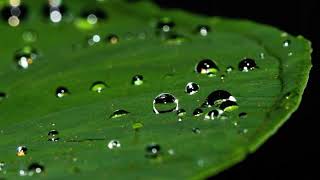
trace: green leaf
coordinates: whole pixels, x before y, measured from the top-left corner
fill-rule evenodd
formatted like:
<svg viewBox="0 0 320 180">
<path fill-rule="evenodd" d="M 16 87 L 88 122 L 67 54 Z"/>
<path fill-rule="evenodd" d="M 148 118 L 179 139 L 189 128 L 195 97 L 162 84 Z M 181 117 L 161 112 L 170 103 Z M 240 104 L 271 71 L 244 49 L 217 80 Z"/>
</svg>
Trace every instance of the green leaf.
<svg viewBox="0 0 320 180">
<path fill-rule="evenodd" d="M 301 36 L 295 37 L 272 27 L 243 20 L 234 20 L 216 17 L 203 17 L 176 10 L 161 10 L 151 3 L 145 1 L 133 3 L 112 0 L 104 2 L 80 1 L 63 1 L 68 10 L 64 15 L 61 22 L 54 23 L 42 14 L 43 5 L 35 0 L 25 1 L 29 11 L 28 17 L 20 21 L 18 27 L 10 27 L 5 19 L 0 22 L 0 93 L 0 163 L 0 178 L 15 179 L 21 175 L 32 175 L 28 169 L 33 162 L 44 166 L 43 173 L 33 175 L 47 179 L 86 179 L 90 178 L 135 179 L 199 179 L 216 174 L 245 158 L 247 154 L 253 152 L 274 133 L 290 116 L 297 108 L 307 81 L 311 63 L 310 59 L 311 47 L 309 42 Z M 213 120 L 205 120 L 205 114 L 216 107 L 202 108 L 204 115 L 192 116 L 193 111 L 204 103 L 208 95 L 217 90 L 225 90 L 237 99 L 237 106 L 224 106 L 225 112 L 220 117 Z M 156 96 L 167 91 L 178 99 L 180 107 L 186 110 L 186 114 L 173 112 L 154 114 L 153 109 L 153 101 Z M 100 19 L 94 24 L 95 18 L 91 19 L 91 24 L 85 19 L 78 16 L 83 12 L 98 7 L 106 12 L 106 20 Z M 203 59 L 209 59 L 216 61 L 217 68 L 210 70 L 212 76 L 195 72 L 195 66 Z M 245 58 L 253 59 L 258 67 L 248 72 L 239 71 L 238 64 Z M 199 92 L 192 95 L 185 93 L 185 86 L 190 82 L 196 82 L 200 87 Z M 206 25 L 212 30 L 201 36 L 196 30 L 199 25 Z M 88 38 L 99 34 L 100 42 L 88 44 Z M 24 157 L 22 152 L 17 156 L 17 146 L 26 146 L 28 149 Z M 159 20 L 169 24 L 164 29 L 167 33 L 157 29 Z M 143 80 L 132 84 L 132 78 L 136 75 L 143 75 Z M 26 68 L 19 68 L 14 56 L 25 57 L 20 65 Z M 175 101 L 161 106 L 175 110 Z M 3 12 L 7 5 L 1 0 L 0 7 Z M 58 87 L 66 88 L 60 90 L 59 98 L 55 95 Z M 58 141 L 55 132 L 50 130 L 56 130 L 60 133 Z M 232 72 L 226 72 L 229 66 L 233 67 Z M 48 142 L 48 138 L 56 140 Z M 156 150 L 160 153 L 151 153 Z"/>
</svg>

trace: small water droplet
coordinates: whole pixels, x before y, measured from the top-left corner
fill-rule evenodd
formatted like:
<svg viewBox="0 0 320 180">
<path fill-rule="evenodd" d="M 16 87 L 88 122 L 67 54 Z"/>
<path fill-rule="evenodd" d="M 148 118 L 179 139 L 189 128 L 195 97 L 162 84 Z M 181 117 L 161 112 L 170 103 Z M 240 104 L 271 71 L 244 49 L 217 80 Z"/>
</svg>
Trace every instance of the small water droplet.
<svg viewBox="0 0 320 180">
<path fill-rule="evenodd" d="M 203 110 L 199 108 L 196 108 L 193 112 L 193 116 L 201 116 L 203 114 Z"/>
<path fill-rule="evenodd" d="M 0 92 L 0 102 L 4 100 L 7 96 L 6 93 L 2 92 Z"/>
<path fill-rule="evenodd" d="M 98 82 L 94 82 L 91 87 L 91 89 L 90 87 L 91 91 L 95 92 L 100 93 L 105 89 L 107 88 L 107 86 L 104 82 L 100 81 L 96 81 Z"/>
<path fill-rule="evenodd" d="M 109 140 L 108 147 L 110 149 L 116 149 L 121 147 L 120 141 L 116 140 L 111 140 L 110 142 Z"/>
<path fill-rule="evenodd" d="M 44 166 L 39 164 L 40 163 L 33 163 L 29 165 L 28 168 L 28 172 L 29 176 L 32 176 L 34 174 L 39 174 L 43 172 L 44 170 Z"/>
<path fill-rule="evenodd" d="M 202 36 L 207 36 L 208 34 L 211 30 L 211 28 L 207 25 L 200 25 L 196 28 L 196 32 L 198 33 Z"/>
<path fill-rule="evenodd" d="M 26 146 L 18 146 L 17 149 L 17 156 L 22 157 L 20 156 L 25 156 L 27 154 L 27 150 L 28 150 Z"/>
<path fill-rule="evenodd" d="M 258 68 L 257 67 L 255 60 L 248 58 L 243 58 L 245 59 L 241 60 L 238 66 L 239 70 L 243 72 L 247 72 L 256 69 L 254 68 Z"/>
<path fill-rule="evenodd" d="M 109 118 L 117 118 L 125 116 L 129 114 L 129 112 L 121 109 L 119 110 L 117 110 L 112 113 Z"/>
<path fill-rule="evenodd" d="M 290 46 L 291 42 L 291 40 L 287 40 L 283 41 L 283 45 L 282 43 L 283 47 L 285 47 L 286 48 Z"/>
<path fill-rule="evenodd" d="M 180 118 L 185 116 L 186 115 L 186 111 L 183 109 L 179 109 L 177 112 L 177 116 L 180 117 Z"/>
<path fill-rule="evenodd" d="M 0 163 L 0 173 L 2 170 L 3 172 L 5 168 L 5 164 L 2 160 Z"/>
<path fill-rule="evenodd" d="M 56 90 L 56 95 L 58 98 L 62 98 L 69 95 L 70 93 L 68 89 L 64 87 L 60 86 L 62 87 L 58 87 Z"/>
<path fill-rule="evenodd" d="M 171 31 L 175 25 L 175 24 L 170 18 L 166 17 L 163 17 L 165 18 L 161 18 L 157 24 L 157 27 L 158 31 L 163 32 L 165 32 L 166 33 Z"/>
<path fill-rule="evenodd" d="M 201 132 L 202 131 L 198 128 L 192 128 L 192 132 L 195 134 L 200 134 Z"/>
<path fill-rule="evenodd" d="M 225 78 L 225 75 L 221 75 L 220 78 L 223 82 Z"/>
<path fill-rule="evenodd" d="M 262 51 L 259 55 L 260 60 L 261 59 L 265 59 L 265 55 Z"/>
<path fill-rule="evenodd" d="M 119 37 L 117 35 L 113 34 L 112 34 L 108 36 L 107 35 L 106 41 L 107 39 L 107 42 L 111 44 L 115 44 L 119 43 Z"/>
<path fill-rule="evenodd" d="M 235 97 L 234 97 L 228 92 L 224 90 L 217 90 L 208 95 L 208 97 L 206 99 L 205 103 L 203 105 L 204 107 L 208 106 L 209 107 L 215 105 L 215 106 L 219 105 L 223 102 L 228 100 L 232 101 L 236 101 Z"/>
<path fill-rule="evenodd" d="M 293 54 L 294 53 L 290 52 L 289 51 L 288 56 L 292 56 Z"/>
<path fill-rule="evenodd" d="M 244 128 L 239 130 L 239 134 L 243 135 L 248 133 L 248 129 Z"/>
<path fill-rule="evenodd" d="M 232 66 L 228 66 L 226 70 L 227 73 L 231 73 L 234 69 Z"/>
<path fill-rule="evenodd" d="M 33 64 L 38 57 L 38 52 L 33 48 L 29 46 L 25 46 L 17 51 L 16 52 L 14 56 L 14 59 L 18 67 L 22 69 L 26 69 L 30 67 L 29 66 Z"/>
<path fill-rule="evenodd" d="M 185 93 L 190 94 L 188 95 L 193 95 L 197 93 L 199 91 L 200 87 L 199 85 L 193 82 L 189 82 L 186 86 L 185 89 Z"/>
<path fill-rule="evenodd" d="M 205 119 L 207 120 L 211 119 L 209 120 L 213 120 L 219 117 L 223 112 L 223 111 L 219 109 L 216 109 L 212 110 L 205 115 Z"/>
<path fill-rule="evenodd" d="M 238 117 L 239 115 L 239 118 L 246 118 L 247 117 L 247 113 L 246 112 L 243 112 L 239 113 Z"/>
<path fill-rule="evenodd" d="M 143 84 L 143 76 L 141 75 L 136 75 L 134 76 L 133 76 L 132 80 L 132 84 L 136 86 L 139 86 Z"/>
<path fill-rule="evenodd" d="M 202 60 L 196 65 L 195 70 L 197 73 L 203 74 L 214 73 L 214 74 L 218 72 L 219 71 L 218 67 L 215 62 L 209 59 L 204 59 Z"/>
<path fill-rule="evenodd" d="M 137 131 L 141 129 L 142 127 L 143 129 L 143 123 L 139 122 L 137 122 L 133 124 L 132 127 L 135 131 Z"/>
<path fill-rule="evenodd" d="M 153 109 L 154 113 L 158 114 L 163 113 L 177 111 L 179 108 L 178 98 L 177 100 L 172 94 L 168 93 L 160 93 L 153 101 Z"/>
<path fill-rule="evenodd" d="M 155 158 L 159 157 L 159 156 L 161 153 L 161 149 L 160 145 L 153 143 L 148 145 L 147 145 L 145 149 L 146 151 L 146 155 L 144 155 L 148 158 Z"/>
<path fill-rule="evenodd" d="M 221 109 L 225 112 L 230 112 L 235 110 L 239 108 L 239 107 L 236 102 L 228 100 L 223 102 L 222 102 L 220 106 L 219 105 L 220 109 Z"/>
<path fill-rule="evenodd" d="M 59 136 L 59 132 L 56 130 L 50 130 L 48 133 L 48 141 L 55 141 L 53 142 L 59 141 L 60 138 L 57 136 Z"/>
<path fill-rule="evenodd" d="M 29 43 L 34 42 L 37 40 L 38 36 L 38 35 L 35 31 L 31 30 L 26 30 L 28 31 L 24 31 L 22 34 L 22 38 L 25 42 Z"/>
</svg>

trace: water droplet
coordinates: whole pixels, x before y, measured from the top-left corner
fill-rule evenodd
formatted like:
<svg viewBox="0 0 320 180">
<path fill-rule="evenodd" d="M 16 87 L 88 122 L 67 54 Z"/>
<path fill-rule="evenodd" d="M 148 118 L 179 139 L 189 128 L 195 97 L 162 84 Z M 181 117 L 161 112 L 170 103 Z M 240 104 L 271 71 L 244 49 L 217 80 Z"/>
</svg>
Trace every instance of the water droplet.
<svg viewBox="0 0 320 180">
<path fill-rule="evenodd" d="M 259 55 L 260 60 L 261 59 L 265 59 L 265 55 L 262 51 Z"/>
<path fill-rule="evenodd" d="M 57 136 L 59 136 L 59 132 L 56 130 L 52 130 L 48 132 L 48 141 L 55 141 L 53 142 L 59 141 L 60 138 Z"/>
<path fill-rule="evenodd" d="M 136 131 L 140 130 L 143 126 L 144 125 L 140 122 L 137 122 L 133 124 L 132 127 L 135 131 Z"/>
<path fill-rule="evenodd" d="M 24 69 L 30 68 L 28 67 L 34 63 L 34 62 L 38 57 L 38 52 L 33 48 L 29 46 L 25 46 L 17 51 L 16 52 L 14 56 L 14 59 L 17 64 L 18 67 Z"/>
<path fill-rule="evenodd" d="M 211 28 L 207 25 L 200 25 L 196 28 L 196 32 L 198 33 L 202 36 L 207 36 L 208 34 L 211 30 Z"/>
<path fill-rule="evenodd" d="M 34 174 L 39 174 L 43 172 L 44 170 L 44 166 L 39 164 L 40 163 L 33 163 L 29 165 L 28 168 L 28 172 L 29 176 L 32 176 Z"/>
<path fill-rule="evenodd" d="M 238 117 L 239 115 L 239 118 L 246 118 L 247 117 L 247 113 L 246 112 L 243 112 L 239 113 Z"/>
<path fill-rule="evenodd" d="M 226 70 L 227 73 L 231 73 L 234 69 L 232 66 L 228 66 Z"/>
<path fill-rule="evenodd" d="M 179 109 L 177 112 L 177 116 L 180 117 L 184 117 L 186 115 L 186 111 L 183 109 Z"/>
<path fill-rule="evenodd" d="M 76 27 L 83 30 L 92 30 L 98 22 L 102 22 L 106 20 L 108 17 L 107 13 L 102 10 L 102 9 L 97 8 L 95 9 L 91 9 L 84 11 L 80 14 L 80 18 L 78 18 L 75 22 Z"/>
<path fill-rule="evenodd" d="M 213 73 L 217 73 L 219 70 L 215 62 L 209 59 L 204 59 L 202 60 L 196 65 L 195 70 L 197 73 L 204 74 Z"/>
<path fill-rule="evenodd" d="M 108 38 L 106 39 L 108 43 L 113 44 L 117 44 L 119 41 L 119 37 L 117 35 L 113 34 L 110 35 L 106 37 Z"/>
<path fill-rule="evenodd" d="M 285 47 L 286 48 L 290 46 L 291 42 L 291 40 L 287 40 L 283 41 L 283 45 L 282 43 L 283 47 Z"/>
<path fill-rule="evenodd" d="M 213 120 L 219 117 L 223 112 L 223 111 L 219 109 L 216 109 L 212 110 L 205 115 L 205 119 L 210 120 L 208 119 Z"/>
<path fill-rule="evenodd" d="M 249 58 L 245 58 L 241 61 L 240 62 L 238 66 L 239 70 L 243 72 L 247 72 L 253 70 L 257 67 L 255 60 Z"/>
<path fill-rule="evenodd" d="M 143 83 L 143 76 L 141 75 L 136 75 L 134 76 L 133 76 L 132 80 L 132 84 L 138 86 L 142 85 Z"/>
<path fill-rule="evenodd" d="M 293 54 L 294 53 L 290 52 L 289 51 L 288 56 L 292 56 Z"/>
<path fill-rule="evenodd" d="M 22 157 L 20 156 L 25 156 L 27 154 L 27 150 L 28 150 L 26 146 L 18 146 L 17 149 L 17 156 Z"/>
<path fill-rule="evenodd" d="M 199 85 L 193 82 L 189 82 L 186 86 L 185 89 L 185 93 L 190 94 L 188 95 L 192 95 L 195 94 L 199 91 L 200 87 Z"/>
<path fill-rule="evenodd" d="M 116 140 L 111 140 L 110 142 L 109 140 L 108 147 L 110 149 L 116 149 L 121 147 L 120 141 Z"/>
<path fill-rule="evenodd" d="M 66 7 L 62 4 L 62 1 L 58 0 L 50 0 L 48 4 L 46 4 L 43 8 L 43 13 L 45 17 L 49 17 L 50 21 L 54 23 L 60 23 L 63 17 L 66 12 Z"/>
<path fill-rule="evenodd" d="M 158 21 L 157 26 L 158 31 L 163 32 L 165 32 L 166 33 L 171 31 L 175 25 L 175 24 L 170 18 L 166 17 L 163 18 Z"/>
<path fill-rule="evenodd" d="M 2 160 L 0 163 L 0 172 L 4 170 L 5 166 L 5 164 Z"/>
<path fill-rule="evenodd" d="M 161 150 L 160 145 L 153 143 L 148 145 L 147 145 L 145 149 L 146 151 L 146 157 L 149 158 L 156 158 L 161 154 Z"/>
<path fill-rule="evenodd" d="M 225 75 L 221 75 L 220 78 L 223 82 L 225 78 Z"/>
<path fill-rule="evenodd" d="M 119 110 L 117 110 L 112 113 L 109 118 L 117 118 L 125 116 L 129 114 L 129 112 L 121 109 Z"/>
<path fill-rule="evenodd" d="M 205 103 L 202 105 L 206 107 L 207 106 L 209 107 L 215 105 L 215 106 L 219 105 L 223 102 L 228 100 L 232 101 L 236 101 L 235 97 L 234 97 L 228 92 L 224 90 L 217 90 L 215 91 L 210 94 L 209 95 L 206 99 Z"/>
<path fill-rule="evenodd" d="M 100 81 L 96 81 L 98 82 L 94 82 L 91 87 L 91 89 L 90 87 L 91 91 L 95 92 L 100 93 L 105 89 L 107 88 L 107 86 L 104 82 Z"/>
<path fill-rule="evenodd" d="M 195 134 L 200 134 L 201 132 L 202 131 L 198 128 L 192 128 L 192 132 Z"/>
<path fill-rule="evenodd" d="M 160 93 L 153 101 L 153 109 L 154 113 L 158 114 L 163 113 L 177 111 L 179 108 L 178 98 L 177 100 L 172 94 L 168 93 Z"/>
<path fill-rule="evenodd" d="M 203 114 L 203 110 L 199 108 L 196 108 L 193 112 L 193 116 L 201 116 Z"/>
<path fill-rule="evenodd" d="M 19 25 L 20 21 L 21 20 L 25 19 L 27 17 L 28 11 L 27 7 L 19 2 L 18 4 L 4 6 L 1 10 L 1 14 L 3 19 L 6 21 L 8 20 L 9 25 L 13 27 L 15 27 Z"/>
<path fill-rule="evenodd" d="M 22 39 L 26 42 L 30 42 L 28 43 L 32 42 L 35 42 L 37 40 L 38 36 L 38 35 L 35 31 L 31 30 L 26 30 L 28 31 L 24 31 L 22 34 Z"/>
<path fill-rule="evenodd" d="M 220 106 L 219 105 L 220 109 L 221 109 L 225 112 L 230 112 L 235 110 L 238 109 L 239 106 L 238 106 L 236 102 L 228 100 L 223 102 L 222 102 Z"/>
<path fill-rule="evenodd" d="M 0 102 L 4 100 L 7 96 L 6 93 L 2 92 L 0 92 Z"/>
<path fill-rule="evenodd" d="M 70 93 L 68 89 L 64 87 L 58 87 L 56 90 L 56 95 L 58 98 L 62 98 L 69 95 Z"/>
</svg>

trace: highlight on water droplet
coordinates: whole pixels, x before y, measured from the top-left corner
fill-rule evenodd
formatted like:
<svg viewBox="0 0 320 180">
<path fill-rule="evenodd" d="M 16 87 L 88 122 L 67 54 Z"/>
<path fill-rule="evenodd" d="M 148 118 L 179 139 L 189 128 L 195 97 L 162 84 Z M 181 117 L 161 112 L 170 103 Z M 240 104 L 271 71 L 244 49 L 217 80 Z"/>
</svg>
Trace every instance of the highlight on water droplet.
<svg viewBox="0 0 320 180">
<path fill-rule="evenodd" d="M 219 109 L 215 109 L 210 111 L 205 115 L 205 120 L 213 120 L 220 117 L 220 116 L 223 112 L 223 111 Z"/>
<path fill-rule="evenodd" d="M 120 141 L 116 140 L 110 140 L 107 146 L 108 146 L 109 149 L 116 149 L 121 147 Z"/>
<path fill-rule="evenodd" d="M 226 70 L 227 73 L 231 73 L 234 69 L 232 66 L 228 66 Z"/>
<path fill-rule="evenodd" d="M 197 83 L 191 82 L 190 82 L 186 85 L 185 89 L 185 93 L 190 94 L 188 95 L 193 95 L 197 93 L 199 91 L 200 87 Z"/>
<path fill-rule="evenodd" d="M 136 75 L 134 76 L 133 76 L 132 80 L 132 84 L 136 86 L 139 86 L 143 84 L 143 76 L 141 75 Z"/>
<path fill-rule="evenodd" d="M 240 61 L 238 67 L 240 71 L 244 72 L 248 72 L 254 70 L 256 67 L 257 69 L 257 66 L 255 60 L 248 58 L 244 58 L 244 59 Z"/>
<path fill-rule="evenodd" d="M 62 98 L 69 95 L 70 94 L 69 90 L 65 87 L 60 86 L 60 88 L 59 86 L 56 90 L 56 97 L 61 98 Z"/>
<path fill-rule="evenodd" d="M 60 140 L 61 139 L 57 136 L 59 136 L 59 132 L 56 130 L 50 130 L 48 133 L 48 141 L 52 141 L 55 142 Z"/>
<path fill-rule="evenodd" d="M 291 42 L 292 41 L 288 39 L 284 41 L 283 42 L 282 46 L 286 48 L 290 46 Z"/>
<path fill-rule="evenodd" d="M 29 66 L 33 64 L 38 57 L 38 53 L 35 49 L 30 46 L 26 46 L 16 51 L 16 52 L 14 56 L 14 60 L 18 67 L 22 69 L 26 69 L 30 67 Z"/>
<path fill-rule="evenodd" d="M 177 112 L 177 116 L 180 117 L 184 117 L 186 115 L 186 111 L 183 109 L 179 109 Z"/>
<path fill-rule="evenodd" d="M 159 32 L 157 33 L 161 32 L 165 32 L 166 33 L 172 31 L 172 30 L 175 26 L 175 23 L 168 17 L 164 17 L 160 19 L 157 24 L 157 29 Z"/>
<path fill-rule="evenodd" d="M 208 95 L 203 105 L 202 106 L 206 107 L 217 106 L 221 104 L 223 102 L 227 101 L 227 100 L 236 102 L 236 98 L 229 93 L 228 91 L 222 90 L 217 90 L 215 91 L 214 91 Z"/>
<path fill-rule="evenodd" d="M 208 35 L 208 34 L 211 30 L 211 28 L 207 25 L 198 25 L 196 29 L 196 32 L 202 36 L 204 36 L 204 37 Z"/>
<path fill-rule="evenodd" d="M 97 24 L 106 20 L 108 17 L 107 13 L 102 9 L 98 8 L 94 8 L 96 9 L 92 9 L 86 10 L 81 12 L 80 17 L 75 20 L 75 26 L 79 28 L 79 29 L 86 30 L 92 30 L 95 26 Z"/>
<path fill-rule="evenodd" d="M 117 110 L 112 113 L 109 118 L 119 118 L 127 115 L 130 113 L 128 111 L 120 109 L 121 110 Z"/>
<path fill-rule="evenodd" d="M 161 149 L 160 145 L 155 143 L 150 143 L 152 144 L 147 145 L 145 149 L 146 153 L 145 156 L 148 158 L 156 158 L 160 156 L 161 154 Z"/>
<path fill-rule="evenodd" d="M 115 44 L 119 43 L 119 37 L 118 36 L 114 34 L 111 34 L 106 37 L 106 41 L 111 44 Z"/>
<path fill-rule="evenodd" d="M 209 59 L 205 59 L 201 60 L 195 67 L 195 71 L 198 73 L 203 74 L 215 73 L 214 74 L 218 72 L 219 70 L 218 66 L 216 64 L 213 60 Z"/>
<path fill-rule="evenodd" d="M 94 92 L 100 93 L 107 88 L 107 85 L 102 81 L 97 81 L 95 82 L 91 85 L 90 90 Z"/>
<path fill-rule="evenodd" d="M 16 155 L 20 157 L 25 156 L 27 154 L 27 150 L 28 150 L 26 146 L 18 146 L 16 150 L 17 151 Z"/>
<path fill-rule="evenodd" d="M 44 170 L 44 166 L 38 163 L 33 163 L 29 165 L 28 168 L 28 175 L 31 176 L 35 174 L 39 174 L 43 172 Z"/>
<path fill-rule="evenodd" d="M 179 105 L 178 100 L 176 97 L 169 93 L 162 93 L 155 97 L 155 98 L 153 101 L 153 109 L 154 113 L 158 114 L 163 113 L 171 112 L 176 111 L 179 109 Z"/>
<path fill-rule="evenodd" d="M 196 116 L 197 117 L 202 115 L 203 114 L 203 110 L 199 108 L 196 108 L 193 112 L 193 116 Z"/>
</svg>

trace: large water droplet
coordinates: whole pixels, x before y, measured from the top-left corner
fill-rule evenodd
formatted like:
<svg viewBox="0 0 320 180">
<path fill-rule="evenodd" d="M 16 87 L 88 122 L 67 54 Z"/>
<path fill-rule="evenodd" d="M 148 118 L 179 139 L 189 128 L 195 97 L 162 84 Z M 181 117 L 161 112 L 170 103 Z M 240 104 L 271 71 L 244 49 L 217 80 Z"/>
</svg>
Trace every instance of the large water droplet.
<svg viewBox="0 0 320 180">
<path fill-rule="evenodd" d="M 221 109 L 225 112 L 230 112 L 235 110 L 239 108 L 239 107 L 236 102 L 228 100 L 223 102 L 222 102 L 220 106 L 219 105 L 220 109 Z"/>
<path fill-rule="evenodd" d="M 177 100 L 172 94 L 168 93 L 160 93 L 153 101 L 153 109 L 154 113 L 158 114 L 163 113 L 177 111 L 179 108 L 178 98 Z"/>
<path fill-rule="evenodd" d="M 190 95 L 191 95 L 195 94 L 199 91 L 200 87 L 199 85 L 193 82 L 189 82 L 186 86 L 185 88 L 185 92 Z"/>
<path fill-rule="evenodd" d="M 209 59 L 204 59 L 202 60 L 196 65 L 195 70 L 197 73 L 203 74 L 216 73 L 219 71 L 218 67 L 215 62 Z"/>
<path fill-rule="evenodd" d="M 121 147 L 120 141 L 116 140 L 111 140 L 110 142 L 109 140 L 108 147 L 110 149 L 116 149 Z"/>
<path fill-rule="evenodd" d="M 39 164 L 40 163 L 33 163 L 29 165 L 28 168 L 28 172 L 29 176 L 32 176 L 34 174 L 39 174 L 43 172 L 44 170 L 44 166 Z"/>
<path fill-rule="evenodd" d="M 107 88 L 107 86 L 104 82 L 100 81 L 96 81 L 98 82 L 94 82 L 91 87 L 91 89 L 90 87 L 91 91 L 98 92 L 96 93 L 101 93 L 103 90 Z"/>
<path fill-rule="evenodd" d="M 17 149 L 17 156 L 22 157 L 20 156 L 25 156 L 27 154 L 27 150 L 28 150 L 26 146 L 18 146 Z"/>
<path fill-rule="evenodd" d="M 142 85 L 143 83 L 143 76 L 141 75 L 136 75 L 134 76 L 133 76 L 132 80 L 132 84 L 138 86 Z"/>
<path fill-rule="evenodd" d="M 286 48 L 290 46 L 291 42 L 291 40 L 287 40 L 283 41 L 283 45 L 282 43 L 283 47 L 285 47 Z"/>
<path fill-rule="evenodd" d="M 161 149 L 160 145 L 153 143 L 148 145 L 147 144 L 145 151 L 146 149 L 146 157 L 149 158 L 157 158 L 161 153 Z"/>
<path fill-rule="evenodd" d="M 247 72 L 253 70 L 257 67 L 255 60 L 248 58 L 244 58 L 246 59 L 241 60 L 238 66 L 239 70 L 243 72 Z"/>
<path fill-rule="evenodd" d="M 129 112 L 121 109 L 119 110 L 117 110 L 112 113 L 109 118 L 117 118 L 125 116 L 128 114 L 129 114 Z"/>
<path fill-rule="evenodd" d="M 193 116 L 201 116 L 203 114 L 203 110 L 199 108 L 196 108 L 193 112 Z"/>
<path fill-rule="evenodd" d="M 207 25 L 198 25 L 196 29 L 196 32 L 200 34 L 202 36 L 207 36 L 208 34 L 211 30 L 211 28 Z"/>
<path fill-rule="evenodd" d="M 55 141 L 53 142 L 58 141 L 59 141 L 60 138 L 57 136 L 59 136 L 59 132 L 56 130 L 52 130 L 48 132 L 48 141 Z"/>
<path fill-rule="evenodd" d="M 16 63 L 19 68 L 25 69 L 30 68 L 28 67 L 34 63 L 34 62 L 38 57 L 38 52 L 33 48 L 29 46 L 25 46 L 25 47 L 19 50 L 15 53 L 14 59 Z"/>
<path fill-rule="evenodd" d="M 232 101 L 236 101 L 236 99 L 228 92 L 224 90 L 217 90 L 215 91 L 210 94 L 209 95 L 206 99 L 205 104 L 204 102 L 203 106 L 210 106 L 208 107 L 215 105 L 215 106 L 219 105 L 223 102 L 228 100 Z"/>
<path fill-rule="evenodd" d="M 56 95 L 58 98 L 62 98 L 69 95 L 70 94 L 69 90 L 65 87 L 61 87 L 63 86 L 59 87 L 56 89 Z"/>
</svg>

